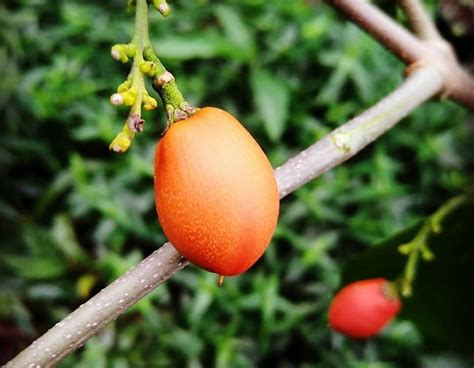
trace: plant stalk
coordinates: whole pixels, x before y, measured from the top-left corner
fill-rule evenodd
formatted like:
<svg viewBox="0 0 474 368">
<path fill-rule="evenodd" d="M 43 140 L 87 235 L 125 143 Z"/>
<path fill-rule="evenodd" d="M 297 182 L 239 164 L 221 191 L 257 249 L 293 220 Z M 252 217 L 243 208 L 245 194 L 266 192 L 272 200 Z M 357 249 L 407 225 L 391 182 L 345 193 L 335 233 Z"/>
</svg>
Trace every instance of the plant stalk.
<svg viewBox="0 0 474 368">
<path fill-rule="evenodd" d="M 443 88 L 441 92 L 442 97 L 452 99 L 474 110 L 474 77 L 470 74 L 459 64 L 453 51 L 445 40 L 434 42 L 430 40 L 424 41 L 419 39 L 394 21 L 374 5 L 365 0 L 325 0 L 349 18 L 402 60 L 409 66 L 431 66 L 438 69 L 443 78 Z M 417 10 L 425 12 L 423 8 Z"/>
<path fill-rule="evenodd" d="M 433 21 L 429 14 L 427 12 L 420 0 L 399 0 L 399 4 L 403 11 L 405 13 L 414 32 L 420 39 L 428 41 L 444 41 L 437 30 Z"/>
</svg>

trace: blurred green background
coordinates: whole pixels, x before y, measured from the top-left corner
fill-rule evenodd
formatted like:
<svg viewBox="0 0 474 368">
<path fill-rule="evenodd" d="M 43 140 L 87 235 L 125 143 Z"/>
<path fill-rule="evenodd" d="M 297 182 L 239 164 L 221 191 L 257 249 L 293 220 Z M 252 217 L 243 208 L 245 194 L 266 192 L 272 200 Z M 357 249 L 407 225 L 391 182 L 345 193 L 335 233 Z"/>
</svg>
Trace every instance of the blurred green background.
<svg viewBox="0 0 474 368">
<path fill-rule="evenodd" d="M 427 335 L 414 318 L 403 314 L 378 337 L 362 343 L 350 340 L 328 330 L 326 312 L 332 296 L 342 286 L 353 255 L 379 248 L 383 241 L 413 226 L 474 181 L 474 124 L 467 110 L 448 101 L 429 102 L 354 159 L 315 180 L 283 200 L 277 233 L 265 256 L 245 275 L 227 279 L 220 290 L 216 284 L 216 276 L 191 266 L 174 276 L 62 363 L 59 367 L 346 367 L 369 368 L 414 367 L 472 367 L 474 353 L 441 342 L 444 329 Z M 121 155 L 108 151 L 108 144 L 121 127 L 128 109 L 111 107 L 108 98 L 128 74 L 129 66 L 115 62 L 109 55 L 112 44 L 129 42 L 133 31 L 133 15 L 125 12 L 124 0 L 102 2 L 86 1 L 9 0 L 0 2 L 0 108 L 2 117 L 0 139 L 0 364 L 7 361 L 38 336 L 165 241 L 154 211 L 152 159 L 155 145 L 165 124 L 162 108 L 146 114 L 145 132 L 138 136 L 128 153 Z M 203 1 L 171 1 L 172 15 L 165 19 L 152 10 L 150 24 L 152 41 L 165 66 L 173 72 L 187 100 L 198 106 L 220 106 L 237 116 L 260 143 L 275 167 L 381 98 L 402 81 L 403 65 L 374 41 L 320 1 L 286 0 Z M 381 276 L 392 277 L 402 270 L 387 258 L 379 265 Z M 402 18 L 391 1 L 378 2 L 389 14 Z M 371 276 L 368 265 L 358 270 L 360 278 Z M 461 230 L 463 245 L 473 241 Z M 441 305 L 452 303 L 440 294 Z M 429 3 L 435 13 L 436 2 Z M 424 300 L 426 307 L 435 302 Z"/>
</svg>

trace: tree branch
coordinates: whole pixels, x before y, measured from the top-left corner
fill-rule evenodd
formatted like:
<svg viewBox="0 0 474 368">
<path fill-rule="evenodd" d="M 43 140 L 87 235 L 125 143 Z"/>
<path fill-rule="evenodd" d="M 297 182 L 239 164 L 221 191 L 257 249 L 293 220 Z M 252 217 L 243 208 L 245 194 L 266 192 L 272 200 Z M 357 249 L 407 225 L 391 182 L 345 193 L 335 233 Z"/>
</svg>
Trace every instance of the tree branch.
<svg viewBox="0 0 474 368">
<path fill-rule="evenodd" d="M 185 267 L 189 263 L 170 244 L 168 242 L 141 262 L 53 327 L 16 357 L 8 363 L 5 367 L 28 367 L 41 368 L 53 366 L 68 354 L 80 347 L 88 339 L 99 332 L 107 324 L 113 320 L 175 273 Z M 275 170 L 275 174 L 281 198 L 285 196 L 312 179 L 347 160 L 388 130 L 418 106 L 440 91 L 442 87 L 442 77 L 437 69 L 426 67 L 415 71 L 393 92 L 369 109 L 340 127 Z"/>
<path fill-rule="evenodd" d="M 349 121 L 289 160 L 283 165 L 276 169 L 275 172 L 281 195 L 283 197 L 316 177 L 349 159 L 392 127 L 417 107 L 440 91 L 442 87 L 442 76 L 435 68 L 425 67 L 414 71 L 400 86 L 386 97 L 360 115 Z"/>
<path fill-rule="evenodd" d="M 427 47 L 413 35 L 376 7 L 370 3 L 364 0 L 328 0 L 326 1 L 341 12 L 380 42 L 383 45 L 390 50 L 407 64 L 410 64 L 423 59 L 427 51 Z"/>
<path fill-rule="evenodd" d="M 420 39 L 430 41 L 444 41 L 436 28 L 434 23 L 424 7 L 423 6 L 420 0 L 399 0 L 400 6 L 407 17 L 410 24 L 414 32 Z"/>
<path fill-rule="evenodd" d="M 8 363 L 5 367 L 22 367 L 41 368 L 54 366 L 70 353 L 82 346 L 84 342 L 104 328 L 110 322 L 115 319 L 129 308 L 178 271 L 185 267 L 189 262 L 182 257 L 169 242 L 165 244 L 96 295 L 54 326 L 46 333 L 35 341 L 15 358 Z"/>
<path fill-rule="evenodd" d="M 429 65 L 438 69 L 443 77 L 443 86 L 442 97 L 451 98 L 474 110 L 474 78 L 462 68 L 449 44 L 442 39 L 438 42 L 428 41 L 423 41 L 417 38 L 373 5 L 365 0 L 326 0 L 332 5 L 352 20 L 390 50 L 408 65 Z"/>
</svg>

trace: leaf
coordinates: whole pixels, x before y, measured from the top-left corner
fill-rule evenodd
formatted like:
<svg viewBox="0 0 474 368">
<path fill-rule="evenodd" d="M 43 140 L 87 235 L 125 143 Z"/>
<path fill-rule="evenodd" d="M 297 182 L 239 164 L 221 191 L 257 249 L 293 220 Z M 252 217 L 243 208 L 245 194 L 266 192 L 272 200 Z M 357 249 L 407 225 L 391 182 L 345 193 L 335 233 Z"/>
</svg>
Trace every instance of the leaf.
<svg viewBox="0 0 474 368">
<path fill-rule="evenodd" d="M 264 70 L 254 70 L 251 75 L 251 86 L 253 94 L 254 105 L 263 121 L 266 132 L 269 138 L 274 142 L 278 141 L 283 133 L 286 126 L 289 109 L 290 93 L 288 86 L 284 81 Z"/>
<path fill-rule="evenodd" d="M 67 259 L 74 261 L 84 261 L 88 258 L 85 253 L 81 247 L 77 239 L 75 230 L 73 226 L 72 222 L 69 216 L 65 214 L 58 214 L 54 219 L 53 223 L 52 234 L 56 242 L 58 248 L 60 249 Z"/>
<path fill-rule="evenodd" d="M 239 52 L 243 60 L 251 60 L 255 54 L 255 43 L 252 35 L 247 25 L 246 25 L 237 11 L 229 6 L 222 5 L 215 8 L 216 14 L 224 30 L 226 37 L 234 46 L 238 48 Z"/>
<path fill-rule="evenodd" d="M 93 274 L 83 274 L 77 281 L 76 290 L 77 288 L 77 293 L 81 298 L 85 298 L 90 297 L 90 294 L 93 288 L 97 281 L 97 276 Z"/>
<path fill-rule="evenodd" d="M 202 59 L 207 59 L 222 56 L 226 56 L 230 53 L 237 53 L 228 50 L 236 48 L 231 46 L 220 34 L 208 32 L 198 35 L 200 36 L 170 36 L 159 40 L 154 46 L 159 58 L 179 60 L 186 60 L 199 58 Z"/>
<path fill-rule="evenodd" d="M 17 275 L 26 279 L 38 280 L 45 279 L 50 279 L 58 277 L 64 274 L 67 269 L 67 264 L 57 258 L 35 258 L 33 257 L 27 258 L 23 256 L 4 256 L 4 262 L 10 267 L 14 269 Z"/>
</svg>

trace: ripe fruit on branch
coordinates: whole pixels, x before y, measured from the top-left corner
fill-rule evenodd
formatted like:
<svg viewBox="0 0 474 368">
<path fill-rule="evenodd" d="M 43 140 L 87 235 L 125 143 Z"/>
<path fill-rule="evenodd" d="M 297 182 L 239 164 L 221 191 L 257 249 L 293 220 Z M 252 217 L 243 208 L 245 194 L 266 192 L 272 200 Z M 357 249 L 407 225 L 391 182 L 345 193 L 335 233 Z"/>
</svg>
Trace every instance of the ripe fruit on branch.
<svg viewBox="0 0 474 368">
<path fill-rule="evenodd" d="M 401 304 L 397 291 L 391 283 L 382 278 L 371 279 L 354 282 L 346 286 L 337 293 L 330 306 L 329 313 L 329 324 L 331 328 L 350 337 L 357 338 L 367 338 L 376 334 L 387 324 L 391 321 L 400 310 Z"/>
<path fill-rule="evenodd" d="M 279 195 L 272 168 L 266 156 L 253 138 L 235 118 L 223 110 L 208 107 L 200 110 L 189 118 L 172 124 L 158 144 L 155 153 L 155 172 L 154 183 L 156 206 L 160 223 L 166 236 L 181 254 L 191 262 L 207 270 L 224 276 L 237 275 L 247 270 L 260 258 L 269 244 L 277 222 L 279 207 Z"/>
</svg>

